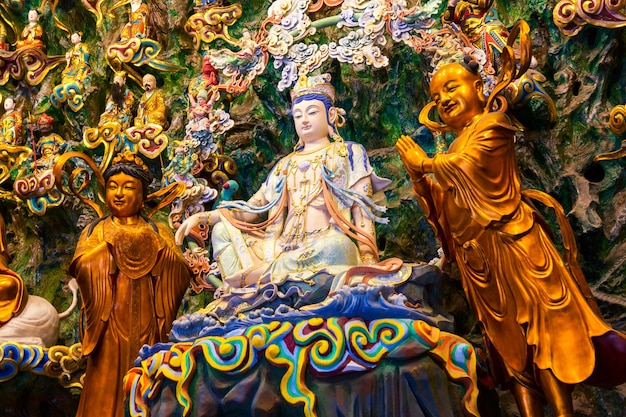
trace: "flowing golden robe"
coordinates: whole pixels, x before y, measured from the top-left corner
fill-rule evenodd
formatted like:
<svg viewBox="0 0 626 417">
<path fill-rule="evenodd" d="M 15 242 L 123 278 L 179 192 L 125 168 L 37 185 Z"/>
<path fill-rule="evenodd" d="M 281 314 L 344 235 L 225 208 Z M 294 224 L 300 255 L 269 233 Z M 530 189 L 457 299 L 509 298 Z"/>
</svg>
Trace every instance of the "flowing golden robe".
<svg viewBox="0 0 626 417">
<path fill-rule="evenodd" d="M 162 91 L 157 89 L 153 91 L 151 95 L 145 94 L 141 97 L 135 120 L 135 126 L 143 126 L 147 124 L 156 124 L 163 127 L 166 122 L 166 111 L 165 100 Z"/>
<path fill-rule="evenodd" d="M 149 13 L 149 9 L 147 5 L 142 3 L 135 11 L 131 10 L 129 16 L 129 23 L 124 26 L 121 33 L 121 39 L 128 39 L 136 37 L 144 38 L 147 34 L 147 17 Z"/>
<path fill-rule="evenodd" d="M 16 48 L 35 47 L 43 47 L 44 45 L 42 40 L 43 34 L 43 30 L 42 26 L 38 24 L 32 25 L 28 24 L 23 30 L 17 42 Z"/>
<path fill-rule="evenodd" d="M 124 416 L 122 378 L 130 368 L 142 345 L 168 341 L 167 335 L 175 318 L 180 302 L 189 284 L 190 272 L 184 257 L 175 244 L 171 232 L 163 225 L 156 223 L 158 234 L 152 225 L 141 219 L 138 225 L 118 225 L 109 217 L 94 225 L 85 229 L 80 238 L 73 261 L 70 266 L 70 273 L 77 279 L 83 300 L 81 323 L 83 333 L 81 338 L 83 355 L 88 357 L 85 382 L 77 416 L 93 415 L 95 409 L 99 416 Z"/>
<path fill-rule="evenodd" d="M 579 383 L 590 377 L 596 365 L 596 350 L 592 339 L 610 332 L 624 343 L 625 337 L 616 332 L 597 315 L 581 290 L 585 282 L 577 282 L 557 251 L 544 227 L 540 214 L 525 202 L 516 165 L 514 150 L 514 129 L 505 113 L 493 112 L 476 116 L 451 145 L 447 153 L 433 157 L 433 171 L 436 183 L 429 178 L 415 183 L 415 191 L 445 247 L 446 252 L 455 258 L 460 270 L 463 286 L 470 304 L 510 375 L 532 371 L 532 364 L 541 369 L 550 369 L 558 379 L 566 383 Z"/>
<path fill-rule="evenodd" d="M 15 316 L 21 312 L 25 305 L 28 298 L 28 294 L 21 277 L 11 270 L 0 267 L 0 327 L 1 327 Z"/>
<path fill-rule="evenodd" d="M 67 52 L 69 59 L 66 67 L 62 73 L 62 79 L 61 83 L 65 85 L 75 82 L 82 88 L 83 84 L 90 72 L 88 62 L 90 55 L 87 45 L 81 42 L 81 43 L 75 45 Z"/>
</svg>

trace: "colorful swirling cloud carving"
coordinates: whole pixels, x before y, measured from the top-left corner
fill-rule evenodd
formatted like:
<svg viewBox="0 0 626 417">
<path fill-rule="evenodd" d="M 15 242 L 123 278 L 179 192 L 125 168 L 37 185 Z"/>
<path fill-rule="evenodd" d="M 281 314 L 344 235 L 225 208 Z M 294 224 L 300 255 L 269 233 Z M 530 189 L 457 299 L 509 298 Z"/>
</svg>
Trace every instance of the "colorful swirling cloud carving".
<svg viewBox="0 0 626 417">
<path fill-rule="evenodd" d="M 129 396 L 131 417 L 150 416 L 149 400 L 158 397 L 163 381 L 168 380 L 176 384 L 176 400 L 183 410 L 183 415 L 189 415 L 194 405 L 189 386 L 192 378 L 198 377 L 198 364 L 206 364 L 211 369 L 227 375 L 244 375 L 264 360 L 284 371 L 280 383 L 280 394 L 286 402 L 294 406 L 302 406 L 305 417 L 317 416 L 315 391 L 307 385 L 305 376 L 309 370 L 321 378 L 367 371 L 376 367 L 392 352 L 407 357 L 426 353 L 434 357 L 451 379 L 463 384 L 467 390 L 462 402 L 465 413 L 470 416 L 478 416 L 477 401 L 478 392 L 476 367 L 477 361 L 474 349 L 458 336 L 444 332 L 422 321 L 405 319 L 380 319 L 368 321 L 356 318 L 349 319 L 333 317 L 328 319 L 314 318 L 293 323 L 276 321 L 252 326 L 233 336 L 207 336 L 191 342 L 182 342 L 164 346 L 147 357 L 130 370 L 125 379 L 125 389 Z M 400 349 L 407 344 L 411 344 L 411 349 Z"/>
<path fill-rule="evenodd" d="M 0 346 L 0 383 L 5 382 L 13 378 L 21 372 L 25 372 L 57 378 L 63 387 L 77 387 L 82 388 L 82 382 L 84 378 L 85 359 L 81 357 L 81 347 L 80 342 L 69 347 L 60 345 L 47 348 L 36 345 L 26 345 L 15 342 L 2 342 Z"/>
</svg>

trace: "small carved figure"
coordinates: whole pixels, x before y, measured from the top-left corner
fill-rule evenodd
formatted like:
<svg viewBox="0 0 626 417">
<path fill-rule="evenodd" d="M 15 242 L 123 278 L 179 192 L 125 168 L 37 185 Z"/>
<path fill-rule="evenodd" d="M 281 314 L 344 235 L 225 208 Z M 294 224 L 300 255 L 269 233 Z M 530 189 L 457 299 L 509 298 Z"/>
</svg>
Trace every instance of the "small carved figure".
<svg viewBox="0 0 626 417">
<path fill-rule="evenodd" d="M 0 143 L 3 143 L 11 145 L 21 145 L 21 137 L 23 126 L 23 121 L 21 113 L 15 109 L 15 101 L 13 96 L 8 96 L 4 101 L 4 107 L 5 113 L 0 118 Z"/>
<path fill-rule="evenodd" d="M 193 152 L 193 148 L 189 142 L 185 141 L 175 142 L 172 150 L 170 154 L 171 161 L 163 171 L 163 184 L 168 185 L 176 181 L 183 182 L 189 187 L 198 185 L 197 179 L 193 176 L 191 172 L 197 157 Z"/>
<path fill-rule="evenodd" d="M 206 90 L 200 90 L 197 96 L 194 104 L 190 106 L 188 114 L 188 122 L 186 126 L 186 134 L 194 139 L 201 142 L 205 142 L 210 138 L 211 134 L 209 131 L 211 120 L 211 107 L 215 100 L 215 96 L 219 96 L 219 92 L 213 90 L 211 97 L 211 101 L 208 103 L 208 95 Z"/>
<path fill-rule="evenodd" d="M 67 85 L 75 82 L 82 89 L 85 82 L 90 75 L 90 68 L 88 64 L 90 53 L 86 44 L 82 42 L 82 32 L 73 32 L 70 39 L 73 46 L 65 53 L 66 63 L 66 67 L 62 73 L 62 84 Z"/>
<path fill-rule="evenodd" d="M 30 9 L 28 13 L 28 23 L 21 33 L 19 38 L 17 42 L 17 49 L 28 47 L 36 47 L 40 48 L 44 46 L 43 39 L 42 41 L 43 33 L 43 29 L 39 23 L 39 18 L 40 18 L 38 10 L 34 9 Z"/>
<path fill-rule="evenodd" d="M 123 391 L 122 383 L 125 373 L 129 370 L 143 345 L 165 342 L 183 296 L 189 284 L 190 270 L 182 254 L 175 244 L 172 233 L 165 225 L 154 222 L 141 213 L 151 179 L 149 170 L 139 157 L 129 153 L 120 153 L 104 174 L 106 193 L 106 204 L 111 213 L 88 226 L 81 234 L 69 272 L 77 279 L 83 300 L 82 308 L 83 320 L 82 353 L 88 357 L 84 387 L 81 395 L 77 417 L 92 415 L 95 408 L 101 416 L 124 417 Z"/>
<path fill-rule="evenodd" d="M 141 0 L 130 0 L 129 22 L 124 27 L 121 33 L 120 40 L 124 41 L 131 38 L 145 38 L 147 35 L 147 23 L 149 12 L 148 6 Z"/>
<path fill-rule="evenodd" d="M 218 75 L 218 70 L 212 65 L 208 51 L 204 56 L 202 62 L 202 73 L 191 80 L 191 81 L 188 87 L 188 92 L 192 105 L 195 105 L 195 98 L 201 90 L 210 91 L 211 87 L 219 83 Z"/>
<path fill-rule="evenodd" d="M 564 262 L 553 244 L 541 215 L 529 202 L 531 198 L 555 208 L 566 248 L 575 248 L 572 231 L 559 204 L 549 196 L 536 190 L 522 190 L 515 159 L 515 128 L 506 114 L 501 111 L 490 111 L 493 105 L 483 96 L 483 82 L 476 62 L 448 64 L 436 71 L 429 86 L 433 101 L 420 113 L 420 121 L 433 129 L 453 131 L 457 136 L 446 153 L 440 153 L 431 158 L 410 137 L 402 136 L 396 146 L 413 184 L 414 190 L 441 242 L 446 258 L 456 260 L 467 297 L 481 325 L 499 382 L 511 389 L 523 417 L 543 416 L 544 397 L 557 416 L 574 416 L 571 395 L 572 384 L 582 383 L 620 384 L 626 377 L 626 337 L 612 329 L 602 318 L 575 258 L 571 256 Z M 443 124 L 434 122 L 428 113 L 435 107 Z"/>
<path fill-rule="evenodd" d="M 143 78 L 143 85 L 145 93 L 141 97 L 138 108 L 137 116 L 135 119 L 134 125 L 139 127 L 148 124 L 156 124 L 164 128 L 167 122 L 165 102 L 163 94 L 161 90 L 157 88 L 156 78 L 151 74 L 146 74 Z"/>
<path fill-rule="evenodd" d="M 36 167 L 39 169 L 52 169 L 56 160 L 62 152 L 64 152 L 67 146 L 67 142 L 59 135 L 53 132 L 54 119 L 46 114 L 44 113 L 38 118 L 37 123 L 39 130 L 42 135 L 38 141 L 36 147 L 36 152 L 38 153 L 39 157 L 36 162 Z"/>
<path fill-rule="evenodd" d="M 128 128 L 132 119 L 132 107 L 134 103 L 134 95 L 126 86 L 126 71 L 118 71 L 115 74 L 111 88 L 111 92 L 108 99 L 105 107 L 105 111 L 100 117 L 99 126 L 107 122 L 116 122 L 120 124 L 120 128 L 122 131 Z"/>
</svg>

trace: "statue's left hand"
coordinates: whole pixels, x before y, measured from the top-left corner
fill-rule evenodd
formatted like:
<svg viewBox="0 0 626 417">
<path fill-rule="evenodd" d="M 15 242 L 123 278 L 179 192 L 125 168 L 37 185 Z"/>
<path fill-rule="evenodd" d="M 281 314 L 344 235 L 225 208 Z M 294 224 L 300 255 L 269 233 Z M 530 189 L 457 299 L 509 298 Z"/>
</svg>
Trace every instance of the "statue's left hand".
<svg viewBox="0 0 626 417">
<path fill-rule="evenodd" d="M 182 245 L 184 239 L 191 231 L 194 227 L 198 226 L 201 222 L 201 216 L 206 216 L 206 213 L 197 213 L 184 220 L 176 232 L 175 237 L 175 241 L 177 245 Z"/>
<path fill-rule="evenodd" d="M 396 144 L 396 148 L 401 158 L 404 165 L 412 180 L 418 180 L 424 173 L 422 170 L 422 165 L 424 160 L 428 159 L 428 156 L 424 150 L 408 136 L 402 135 L 398 140 Z"/>
</svg>

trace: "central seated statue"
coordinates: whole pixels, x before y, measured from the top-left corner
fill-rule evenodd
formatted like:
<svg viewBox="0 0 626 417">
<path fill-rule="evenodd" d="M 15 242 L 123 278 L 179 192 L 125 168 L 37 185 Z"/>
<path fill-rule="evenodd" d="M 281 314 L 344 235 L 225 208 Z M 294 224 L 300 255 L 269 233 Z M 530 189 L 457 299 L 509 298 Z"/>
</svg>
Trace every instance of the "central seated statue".
<svg viewBox="0 0 626 417">
<path fill-rule="evenodd" d="M 325 75 L 301 78 L 292 92 L 292 113 L 299 140 L 294 151 L 276 164 L 258 191 L 247 201 L 224 202 L 214 211 L 198 213 L 185 220 L 176 235 L 178 245 L 195 226 L 207 224 L 212 227 L 212 243 L 214 258 L 218 260 L 224 284 L 216 293 L 216 300 L 194 315 L 184 317 L 175 324 L 174 334 L 181 337 L 199 317 L 208 315 L 223 323 L 229 318 L 264 307 L 275 309 L 280 305 L 310 311 L 325 302 L 345 285 L 354 287 L 359 284 L 400 286 L 420 275 L 433 274 L 434 268 L 426 265 L 403 265 L 402 261 L 394 258 L 379 262 L 374 223 L 388 221 L 379 215 L 387 209 L 374 203 L 374 195 L 392 182 L 376 176 L 363 146 L 353 142 L 344 142 L 337 130 L 337 123 L 344 111 L 334 106 L 335 92 L 329 82 L 331 76 Z M 396 294 L 392 302 L 402 308 L 406 299 Z"/>
<path fill-rule="evenodd" d="M 216 210 L 194 214 L 181 223 L 176 235 L 178 245 L 198 225 L 210 226 L 214 258 L 219 261 L 223 282 L 208 307 L 175 320 L 170 335 L 171 343 L 144 347 L 124 382 L 131 415 L 154 416 L 356 416 L 427 416 L 431 417 L 478 416 L 478 364 L 474 348 L 459 337 L 441 330 L 451 330 L 452 319 L 438 307 L 436 286 L 442 273 L 437 267 L 423 264 L 406 264 L 397 258 L 379 261 L 374 224 L 387 221 L 379 215 L 386 210 L 374 202 L 375 194 L 391 182 L 375 175 L 363 145 L 343 141 L 336 130 L 343 111 L 333 106 L 335 95 L 328 75 L 300 79 L 292 94 L 292 112 L 299 140 L 294 151 L 279 161 L 250 200 L 222 202 Z M 449 379 L 466 387 L 462 395 Z"/>
</svg>

